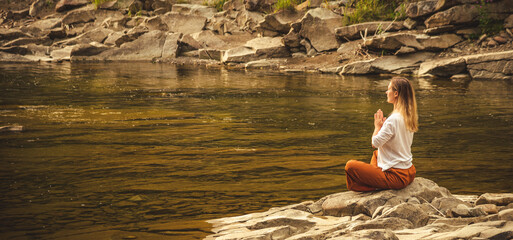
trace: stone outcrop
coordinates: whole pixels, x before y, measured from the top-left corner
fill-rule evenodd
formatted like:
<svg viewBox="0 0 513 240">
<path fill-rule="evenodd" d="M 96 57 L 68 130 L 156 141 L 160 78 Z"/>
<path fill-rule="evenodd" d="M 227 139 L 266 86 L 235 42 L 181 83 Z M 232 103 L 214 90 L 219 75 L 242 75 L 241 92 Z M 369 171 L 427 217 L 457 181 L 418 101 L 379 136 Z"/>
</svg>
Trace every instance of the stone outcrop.
<svg viewBox="0 0 513 240">
<path fill-rule="evenodd" d="M 346 26 L 335 29 L 337 37 L 343 40 L 353 40 L 362 38 L 362 37 L 378 35 L 385 32 L 394 32 L 399 30 L 404 29 L 403 22 L 394 22 L 391 21 L 387 22 L 371 22 L 349 25 L 351 26 Z"/>
<path fill-rule="evenodd" d="M 400 190 L 389 190 L 365 193 L 351 192 L 343 192 L 327 196 L 315 202 L 309 201 L 284 207 L 272 208 L 265 212 L 248 214 L 240 216 L 209 220 L 212 225 L 214 233 L 205 239 L 444 239 L 497 238 L 513 236 L 513 225 L 511 221 L 513 217 L 513 209 L 503 209 L 497 213 L 486 213 L 482 210 L 478 217 L 464 213 L 465 210 L 480 209 L 476 203 L 466 202 L 464 196 L 454 196 L 446 189 L 427 179 L 417 177 L 407 188 Z M 481 202 L 496 206 L 490 202 L 496 202 L 504 205 L 512 202 L 511 194 L 484 194 L 479 198 Z M 456 212 L 463 213 L 457 216 L 447 214 Z"/>
<path fill-rule="evenodd" d="M 459 24 L 463 24 L 472 22 L 476 21 L 479 14 L 478 6 L 474 5 L 467 4 L 463 5 L 455 6 L 449 9 L 435 14 L 428 18 L 425 22 L 425 26 L 428 28 L 432 28 L 441 26 Z"/>
<path fill-rule="evenodd" d="M 339 47 L 340 43 L 337 38 L 335 34 L 335 29 L 342 26 L 342 17 L 334 13 L 327 9 L 321 8 L 317 8 L 315 9 L 309 10 L 301 20 L 301 29 L 299 33 L 303 38 L 308 39 L 313 48 L 318 52 L 326 51 L 336 49 Z"/>
<path fill-rule="evenodd" d="M 378 49 L 383 49 L 396 51 L 397 50 L 404 46 L 413 48 L 419 50 L 424 50 L 437 51 L 445 49 L 450 47 L 462 41 L 460 37 L 455 34 L 445 34 L 438 36 L 431 36 L 423 34 L 405 33 L 394 33 L 390 34 L 385 34 L 377 36 L 372 37 L 364 41 L 364 45 L 369 48 Z"/>
<path fill-rule="evenodd" d="M 510 79 L 510 50 L 513 45 L 513 2 L 500 0 L 480 4 L 470 0 L 433 0 L 415 1 L 395 10 L 400 12 L 404 10 L 408 18 L 404 21 L 370 22 L 346 25 L 343 15 L 353 10 L 348 1 L 328 2 L 309 0 L 295 7 L 295 11 L 290 10 L 270 11 L 270 7 L 277 0 L 230 0 L 225 3 L 221 12 L 210 6 L 178 3 L 172 0 L 119 0 L 107 1 L 98 6 L 84 0 L 58 0 L 54 8 L 42 0 L 33 1 L 30 9 L 0 11 L 0 62 L 119 60 L 128 61 L 139 61 L 194 62 L 200 64 L 211 64 L 206 59 L 235 68 L 250 68 L 269 68 L 289 72 L 316 71 L 326 73 L 351 74 L 407 74 L 458 79 L 494 78 Z M 503 21 L 504 29 L 493 36 L 483 35 L 484 30 L 477 25 L 485 10 L 491 21 Z M 152 46 L 139 46 L 147 52 L 139 52 L 137 44 L 147 43 Z M 294 58 L 289 61 L 279 61 L 275 58 Z M 156 37 L 152 43 L 148 36 Z M 481 13 L 477 10 L 482 4 Z"/>
</svg>

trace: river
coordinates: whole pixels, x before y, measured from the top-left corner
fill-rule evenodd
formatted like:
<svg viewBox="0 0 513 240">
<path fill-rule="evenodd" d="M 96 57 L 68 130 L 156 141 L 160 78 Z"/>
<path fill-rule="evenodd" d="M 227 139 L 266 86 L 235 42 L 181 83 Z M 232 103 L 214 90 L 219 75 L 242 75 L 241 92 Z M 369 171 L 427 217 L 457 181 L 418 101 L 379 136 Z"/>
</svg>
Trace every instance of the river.
<svg viewBox="0 0 513 240">
<path fill-rule="evenodd" d="M 108 237 L 114 239 L 202 239 L 210 230 L 205 220 L 267 210 L 272 207 L 319 199 L 326 195 L 346 190 L 344 168 L 348 159 L 369 160 L 372 152 L 370 139 L 373 129 L 373 114 L 379 107 L 388 115 L 393 107 L 386 103 L 385 93 L 390 76 L 360 77 L 314 74 L 290 74 L 257 70 L 248 72 L 146 63 L 62 63 L 58 64 L 0 64 L 0 126 L 23 126 L 23 131 L 0 131 L 0 211 L 0 238 L 5 239 L 86 239 Z M 418 176 L 430 179 L 447 188 L 454 194 L 481 194 L 487 192 L 513 192 L 513 158 L 510 150 L 513 136 L 513 83 L 506 81 L 478 81 L 456 82 L 446 79 L 411 78 L 417 92 L 420 128 L 415 135 L 412 150 Z"/>
</svg>

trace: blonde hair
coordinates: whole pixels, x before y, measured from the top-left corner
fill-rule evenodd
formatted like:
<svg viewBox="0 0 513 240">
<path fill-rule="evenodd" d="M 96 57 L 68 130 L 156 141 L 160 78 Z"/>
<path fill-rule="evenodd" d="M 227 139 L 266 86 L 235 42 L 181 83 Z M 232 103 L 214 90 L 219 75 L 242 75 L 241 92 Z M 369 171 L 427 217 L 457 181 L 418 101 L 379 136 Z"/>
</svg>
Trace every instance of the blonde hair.
<svg viewBox="0 0 513 240">
<path fill-rule="evenodd" d="M 415 92 L 413 87 L 408 79 L 401 77 L 395 77 L 391 79 L 391 85 L 393 90 L 398 92 L 398 96 L 396 105 L 394 111 L 399 113 L 403 116 L 407 129 L 412 132 L 417 132 L 418 128 L 418 121 L 417 106 L 415 96 Z"/>
</svg>

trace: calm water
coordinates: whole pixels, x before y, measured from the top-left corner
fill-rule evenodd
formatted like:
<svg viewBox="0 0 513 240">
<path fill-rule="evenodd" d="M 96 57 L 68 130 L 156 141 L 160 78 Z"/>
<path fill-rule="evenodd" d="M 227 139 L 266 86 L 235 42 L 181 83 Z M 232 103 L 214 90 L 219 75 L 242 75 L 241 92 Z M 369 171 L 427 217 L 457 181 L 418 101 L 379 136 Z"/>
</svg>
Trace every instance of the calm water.
<svg viewBox="0 0 513 240">
<path fill-rule="evenodd" d="M 0 237 L 16 239 L 88 239 L 101 237 L 116 239 L 133 236 L 143 239 L 198 239 L 208 234 L 209 226 L 203 220 L 266 210 L 271 207 L 318 199 L 326 195 L 345 190 L 344 164 L 349 159 L 369 160 L 371 154 L 370 139 L 373 129 L 373 114 L 379 107 L 389 114 L 391 106 L 385 103 L 386 77 L 374 78 L 308 74 L 282 74 L 263 71 L 245 72 L 198 68 L 188 68 L 146 63 L 96 64 L 0 64 L 0 126 L 22 125 L 22 132 L 0 132 Z M 513 133 L 513 83 L 501 81 L 452 82 L 448 80 L 412 79 L 417 90 L 421 129 L 415 136 L 413 147 L 414 160 L 419 176 L 431 179 L 457 194 L 480 194 L 486 192 L 513 192 L 513 160 L 511 152 Z"/>
</svg>

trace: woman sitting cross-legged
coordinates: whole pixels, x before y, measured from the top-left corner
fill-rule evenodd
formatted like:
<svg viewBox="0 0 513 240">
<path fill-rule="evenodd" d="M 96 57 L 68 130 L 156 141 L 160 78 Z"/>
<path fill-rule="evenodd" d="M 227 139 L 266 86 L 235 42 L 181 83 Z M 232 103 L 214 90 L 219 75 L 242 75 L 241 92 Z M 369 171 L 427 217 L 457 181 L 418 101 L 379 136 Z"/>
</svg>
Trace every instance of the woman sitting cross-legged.
<svg viewBox="0 0 513 240">
<path fill-rule="evenodd" d="M 364 192 L 385 189 L 401 189 L 409 185 L 415 178 L 416 170 L 412 163 L 412 157 L 411 148 L 414 132 L 418 131 L 418 122 L 417 109 L 414 90 L 408 79 L 398 77 L 394 77 L 390 82 L 386 92 L 387 98 L 387 102 L 393 104 L 394 108 L 389 117 L 383 117 L 383 112 L 379 109 L 374 115 L 374 124 L 375 128 L 372 138 L 372 146 L 379 149 L 374 151 L 370 164 L 355 160 L 351 160 L 346 163 L 345 169 L 348 189 L 354 191 Z"/>
</svg>

